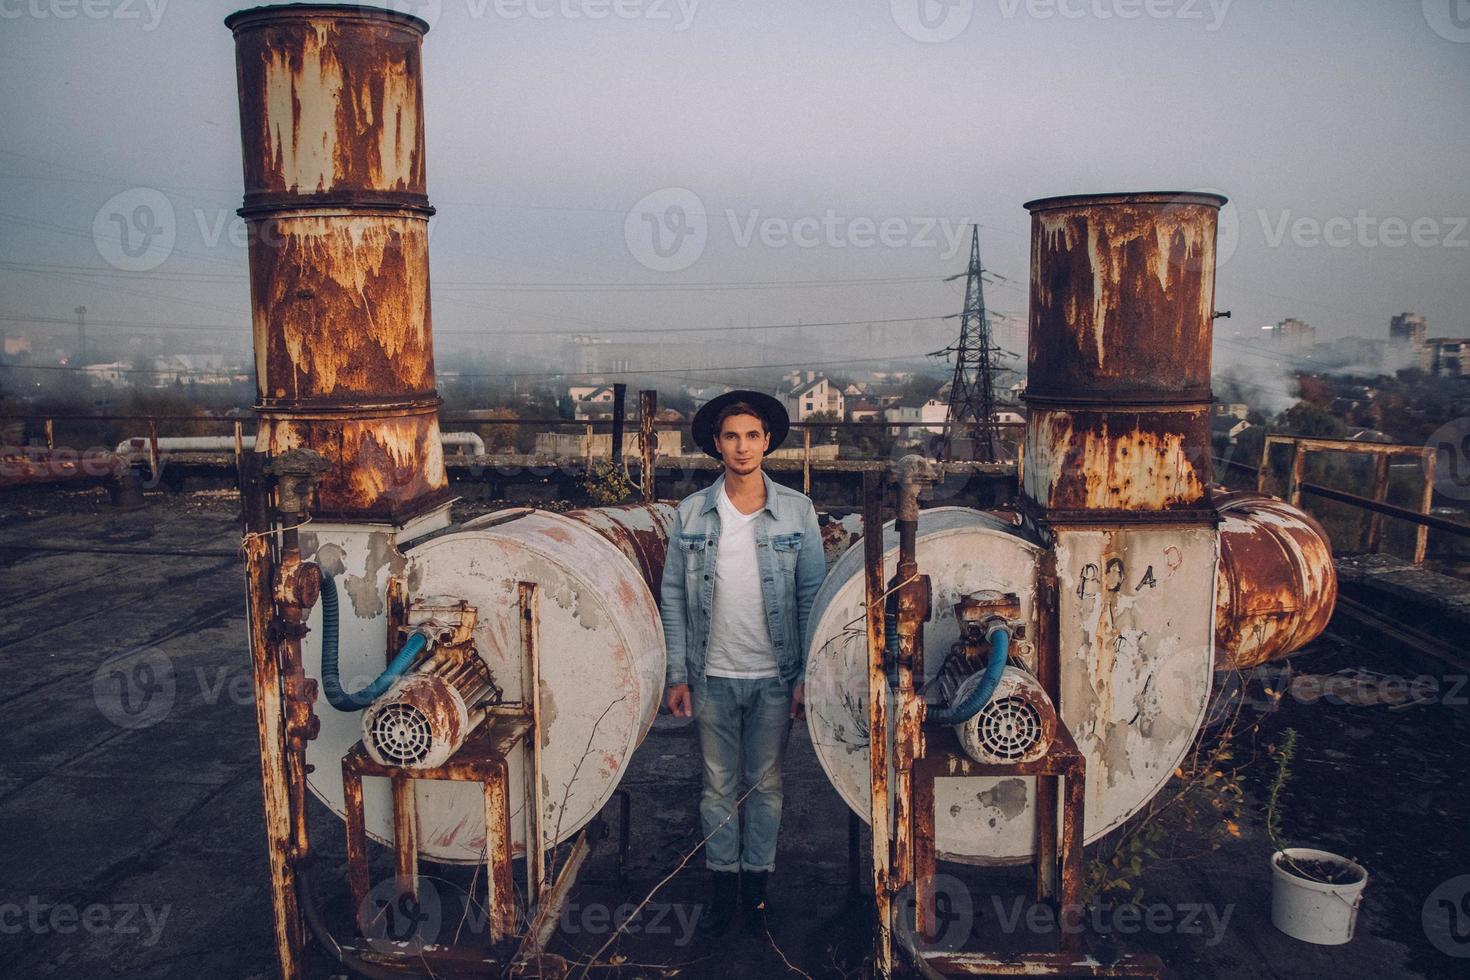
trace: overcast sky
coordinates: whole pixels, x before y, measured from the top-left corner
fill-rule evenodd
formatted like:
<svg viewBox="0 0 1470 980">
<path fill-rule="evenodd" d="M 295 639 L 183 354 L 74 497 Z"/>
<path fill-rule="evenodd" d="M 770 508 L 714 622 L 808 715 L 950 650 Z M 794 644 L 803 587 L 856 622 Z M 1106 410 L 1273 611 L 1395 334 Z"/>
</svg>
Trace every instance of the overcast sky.
<svg viewBox="0 0 1470 980">
<path fill-rule="evenodd" d="M 962 285 L 941 280 L 965 267 L 968 223 L 979 223 L 985 263 L 1003 278 L 988 290 L 1002 344 L 1021 349 L 1029 221 L 1021 203 L 1040 196 L 1095 191 L 1214 189 L 1233 199 L 1216 304 L 1235 313 L 1224 333 L 1300 316 L 1325 334 L 1385 336 L 1390 315 L 1412 309 L 1428 316 L 1431 335 L 1470 335 L 1470 4 L 1462 0 L 972 0 L 437 0 L 399 3 L 433 22 L 424 47 L 429 196 L 439 210 L 431 240 L 434 321 L 443 345 L 458 332 L 484 330 L 489 351 L 497 329 L 596 333 L 626 328 L 901 320 L 957 313 Z M 194 0 L 0 0 L 0 316 L 67 317 L 82 303 L 91 319 L 246 326 L 245 255 L 228 232 L 242 193 L 232 41 L 221 20 L 236 4 Z M 804 330 L 824 359 L 920 353 L 942 342 L 953 320 Z M 165 252 L 131 260 L 106 241 L 111 214 L 133 215 L 140 201 L 154 207 Z M 642 214 L 664 218 L 660 253 Z M 764 336 L 789 342 L 795 333 L 778 326 Z M 671 339 L 732 343 L 686 332 Z M 599 292 L 600 283 L 650 287 Z"/>
</svg>

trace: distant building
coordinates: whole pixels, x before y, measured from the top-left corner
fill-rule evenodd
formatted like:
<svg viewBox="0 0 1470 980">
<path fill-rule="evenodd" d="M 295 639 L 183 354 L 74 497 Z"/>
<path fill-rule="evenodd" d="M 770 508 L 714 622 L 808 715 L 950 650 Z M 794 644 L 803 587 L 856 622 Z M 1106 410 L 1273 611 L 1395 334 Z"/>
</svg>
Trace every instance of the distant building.
<svg viewBox="0 0 1470 980">
<path fill-rule="evenodd" d="M 1249 413 L 1249 406 L 1245 403 L 1230 403 L 1218 402 L 1213 407 L 1213 416 L 1217 418 L 1224 417 L 1231 417 L 1241 420 L 1245 420 Z"/>
<path fill-rule="evenodd" d="M 128 376 L 131 370 L 129 365 L 124 362 L 112 362 L 114 363 L 86 365 L 83 370 L 93 385 L 107 385 L 113 387 L 125 387 L 129 386 Z"/>
<path fill-rule="evenodd" d="M 4 334 L 3 351 L 4 356 L 14 356 L 30 354 L 32 349 L 30 336 L 24 335 L 10 336 Z"/>
<path fill-rule="evenodd" d="M 864 399 L 854 401 L 848 401 L 846 405 L 847 419 L 854 422 L 877 421 L 882 410 L 879 405 Z"/>
<path fill-rule="evenodd" d="M 1401 363 L 1407 359 L 1408 365 L 1427 371 L 1430 366 L 1430 352 L 1426 343 L 1427 329 L 1426 319 L 1422 315 L 1406 312 L 1392 317 L 1390 324 L 1390 345 L 1398 351 Z"/>
<path fill-rule="evenodd" d="M 609 385 L 599 386 L 572 386 L 567 392 L 572 404 L 574 418 L 581 420 L 611 417 L 614 409 L 615 395 L 613 388 Z"/>
<path fill-rule="evenodd" d="M 1470 338 L 1431 338 L 1427 340 L 1429 371 L 1436 376 L 1453 378 L 1470 377 Z"/>
<path fill-rule="evenodd" d="M 893 423 L 900 423 L 902 427 L 896 425 L 890 428 L 890 432 L 908 438 L 919 438 L 926 432 L 934 434 L 942 434 L 948 414 L 948 404 L 936 398 L 932 398 L 918 406 L 895 406 L 886 410 L 884 414 L 884 420 Z"/>
<path fill-rule="evenodd" d="M 1241 418 L 1237 418 L 1232 415 L 1215 415 L 1211 422 L 1212 435 L 1219 437 L 1224 436 L 1230 445 L 1234 445 L 1239 435 L 1243 432 L 1252 427 L 1250 423 Z"/>
<path fill-rule="evenodd" d="M 731 389 L 724 385 L 708 385 L 706 386 L 688 386 L 685 390 L 693 402 L 693 406 L 696 411 L 708 402 Z"/>
<path fill-rule="evenodd" d="M 1389 368 L 1389 342 L 1379 338 L 1368 338 L 1349 336 L 1316 346 L 1312 352 L 1313 358 L 1328 368 L 1354 368 L 1361 372 L 1386 372 Z"/>
<path fill-rule="evenodd" d="M 1315 328 L 1305 322 L 1295 318 L 1288 318 L 1279 322 L 1272 330 L 1272 338 L 1281 348 L 1292 351 L 1309 351 L 1315 343 Z"/>
<path fill-rule="evenodd" d="M 835 443 L 825 443 L 823 444 L 813 444 L 810 448 L 810 458 L 814 460 L 830 460 L 839 458 L 839 446 Z M 769 453 L 767 458 L 788 459 L 802 459 L 807 458 L 808 452 L 805 446 L 798 444 L 777 449 Z"/>
<path fill-rule="evenodd" d="M 843 390 L 844 397 L 849 398 L 859 398 L 866 393 L 866 387 L 856 382 L 851 382 Z"/>
<path fill-rule="evenodd" d="M 789 414 L 795 421 L 805 421 L 812 415 L 823 412 L 832 412 L 840 420 L 845 417 L 845 400 L 842 392 L 825 377 L 809 371 L 805 373 L 804 379 L 777 393 Z"/>
<path fill-rule="evenodd" d="M 590 436 L 583 433 L 537 432 L 533 451 L 536 456 L 560 459 L 581 459 L 589 456 L 606 458 L 611 456 L 612 446 L 612 433 L 596 433 Z M 662 456 L 678 456 L 682 454 L 682 432 L 678 430 L 656 430 L 656 454 Z M 625 432 L 622 449 L 624 457 L 638 457 L 641 452 L 636 432 Z"/>
<path fill-rule="evenodd" d="M 664 371 L 717 368 L 725 349 L 713 344 L 663 340 L 653 341 L 623 341 L 588 335 L 580 335 L 573 338 L 562 346 L 559 360 L 561 369 L 573 374 L 590 375 L 603 375 L 627 373 L 638 371 Z"/>
<path fill-rule="evenodd" d="M 1399 345 L 1405 345 L 1420 349 L 1425 343 L 1427 326 L 1426 319 L 1421 315 L 1409 312 L 1405 312 L 1391 318 L 1390 327 L 1390 340 Z"/>
</svg>

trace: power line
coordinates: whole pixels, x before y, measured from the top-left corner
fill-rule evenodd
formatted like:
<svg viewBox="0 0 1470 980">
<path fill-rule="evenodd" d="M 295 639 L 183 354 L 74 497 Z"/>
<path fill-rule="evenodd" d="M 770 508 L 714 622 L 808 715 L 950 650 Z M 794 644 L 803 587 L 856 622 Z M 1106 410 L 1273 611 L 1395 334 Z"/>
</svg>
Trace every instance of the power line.
<svg viewBox="0 0 1470 980">
<path fill-rule="evenodd" d="M 640 327 L 610 323 L 595 332 L 608 334 L 627 333 L 645 333 L 649 334 L 723 332 L 913 323 L 954 318 L 954 314 L 862 320 L 716 326 L 667 327 Z M 179 322 L 153 321 L 130 321 L 91 319 L 89 325 L 127 328 L 249 334 L 251 327 L 247 324 L 233 326 L 218 324 L 198 325 Z M 489 328 L 483 330 L 436 328 L 433 333 L 442 336 L 473 336 L 491 339 L 501 336 L 543 336 L 563 334 L 581 334 L 594 332 L 586 329 L 546 330 Z M 0 321 L 65 325 L 74 325 L 76 320 L 47 316 L 30 316 L 15 314 L 0 314 Z M 602 321 L 588 321 L 595 325 L 601 325 Z"/>
<path fill-rule="evenodd" d="M 790 280 L 716 280 L 670 283 L 546 281 L 526 280 L 460 280 L 434 277 L 431 282 L 434 289 L 474 290 L 520 292 L 622 292 L 769 289 L 798 288 L 836 288 L 840 287 L 945 282 L 939 275 L 920 276 L 891 276 Z M 52 263 L 17 262 L 0 260 L 0 270 L 38 274 L 67 273 L 103 278 L 138 279 L 141 273 L 120 270 Z M 218 282 L 243 283 L 248 279 L 243 270 L 239 274 L 175 271 L 146 273 L 151 278 L 174 280 L 182 282 Z"/>
<path fill-rule="evenodd" d="M 529 377 L 552 378 L 698 374 L 713 372 L 819 367 L 865 363 L 891 362 L 922 358 L 922 352 L 878 357 L 841 359 L 822 361 L 804 361 L 774 364 L 727 365 L 711 368 L 684 367 L 678 368 L 588 372 L 550 371 L 493 372 L 441 372 L 451 378 L 508 378 Z M 106 373 L 187 376 L 221 376 L 245 373 L 244 371 L 193 369 L 125 369 L 108 367 Z M 57 365 L 34 365 L 0 364 L 0 369 L 27 371 L 86 372 L 89 368 Z"/>
</svg>

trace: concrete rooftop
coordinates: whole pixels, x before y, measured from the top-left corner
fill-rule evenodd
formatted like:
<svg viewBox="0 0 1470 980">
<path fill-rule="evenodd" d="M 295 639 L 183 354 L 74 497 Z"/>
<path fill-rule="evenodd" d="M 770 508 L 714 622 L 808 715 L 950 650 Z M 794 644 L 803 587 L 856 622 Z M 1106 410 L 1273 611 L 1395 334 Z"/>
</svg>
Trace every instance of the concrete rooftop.
<svg viewBox="0 0 1470 980">
<path fill-rule="evenodd" d="M 0 766 L 0 977 L 229 978 L 274 976 L 257 752 L 244 619 L 243 579 L 229 494 L 156 498 L 141 512 L 116 513 L 100 494 L 32 493 L 0 497 L 0 645 L 7 750 Z M 1412 699 L 1360 678 L 1340 696 L 1314 697 L 1300 679 L 1364 670 L 1412 678 L 1426 669 L 1370 642 L 1330 638 L 1291 659 L 1296 685 L 1274 668 L 1247 683 L 1246 718 L 1261 721 L 1259 735 L 1236 744 L 1247 800 L 1240 831 L 1214 850 L 1181 846 L 1173 858 L 1148 866 L 1139 881 L 1153 927 L 1123 938 L 1125 947 L 1162 954 L 1174 979 L 1470 977 L 1470 793 L 1466 792 L 1467 688 L 1462 678 L 1421 679 Z M 671 879 L 626 936 L 612 945 L 588 975 L 632 977 L 857 976 L 867 947 L 863 901 L 848 901 L 848 812 L 817 766 L 804 726 L 793 730 L 771 942 L 731 934 L 713 946 L 684 938 L 707 882 L 698 856 Z M 573 894 L 553 951 L 584 961 L 609 938 L 608 916 L 647 895 L 698 842 L 698 761 L 693 728 L 664 715 L 641 747 L 623 784 L 631 797 L 632 850 L 621 882 L 612 840 L 598 847 Z M 1271 772 L 1265 749 L 1289 725 L 1301 732 L 1295 778 L 1286 791 L 1286 828 L 1293 839 L 1355 857 L 1371 872 L 1356 938 L 1344 947 L 1318 947 L 1296 942 L 1271 927 L 1263 800 Z M 1008 924 L 1025 874 L 942 865 L 974 915 L 972 945 L 983 936 L 1011 946 L 1052 941 Z M 313 800 L 310 819 L 325 916 L 340 930 L 348 924 L 341 822 Z M 458 920 L 470 869 L 429 867 L 445 938 Z M 315 946 L 314 977 L 344 973 Z M 13 550 L 31 544 L 129 553 Z M 1134 919 L 1108 912 L 1101 921 L 1125 930 Z M 1263 686 L 1296 692 L 1275 703 Z"/>
</svg>

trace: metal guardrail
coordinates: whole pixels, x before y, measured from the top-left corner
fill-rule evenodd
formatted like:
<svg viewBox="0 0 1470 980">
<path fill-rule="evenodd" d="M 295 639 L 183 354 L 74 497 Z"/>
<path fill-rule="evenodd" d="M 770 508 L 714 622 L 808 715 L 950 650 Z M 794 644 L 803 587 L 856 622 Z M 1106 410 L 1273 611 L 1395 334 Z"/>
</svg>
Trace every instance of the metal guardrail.
<svg viewBox="0 0 1470 980">
<path fill-rule="evenodd" d="M 1261 463 L 1257 466 L 1219 457 L 1212 457 L 1220 464 L 1255 476 L 1258 491 L 1264 493 L 1270 473 L 1269 454 L 1273 445 L 1292 445 L 1293 453 L 1286 498 L 1295 506 L 1300 506 L 1304 494 L 1345 504 L 1368 512 L 1370 516 L 1360 538 L 1360 549 L 1366 553 L 1378 553 L 1381 548 L 1382 517 L 1387 516 L 1417 525 L 1413 564 L 1422 565 L 1427 549 L 1427 536 L 1430 529 L 1470 539 L 1470 524 L 1461 523 L 1431 514 L 1436 456 L 1430 447 L 1402 444 L 1374 443 L 1268 434 L 1262 450 Z M 1368 497 L 1304 480 L 1306 455 L 1313 451 L 1338 452 L 1374 456 L 1376 461 L 1373 497 Z M 1418 511 L 1387 502 L 1389 463 L 1394 456 L 1414 456 L 1422 461 L 1425 477 Z"/>
<path fill-rule="evenodd" d="M 144 448 L 150 473 L 157 477 L 165 455 L 159 447 L 159 425 L 186 422 L 233 427 L 236 468 L 244 451 L 245 425 L 258 420 L 258 416 L 192 414 L 20 413 L 0 413 L 0 421 L 42 422 L 46 450 L 55 450 L 55 422 L 146 422 L 148 430 Z M 813 454 L 812 432 L 824 430 L 843 431 L 931 432 L 939 423 L 916 420 L 810 420 L 790 422 L 791 429 L 803 433 L 798 455 L 772 458 L 773 469 L 802 469 L 802 492 L 811 493 L 812 472 L 859 472 L 888 465 L 887 460 L 822 458 Z M 588 466 L 595 456 L 590 437 L 599 431 L 618 431 L 616 418 L 565 419 L 560 417 L 502 418 L 493 414 L 497 409 L 440 413 L 440 421 L 443 425 L 529 427 L 552 430 L 580 429 L 588 438 L 585 452 L 569 458 L 584 458 Z M 689 422 L 643 418 L 643 401 L 640 397 L 640 412 L 625 415 L 623 424 L 636 423 L 635 440 L 639 448 L 641 474 L 674 457 L 656 456 L 656 445 L 645 446 L 643 432 L 683 430 Z M 504 453 L 469 458 L 480 465 L 526 465 L 550 458 L 534 454 Z M 950 472 L 976 472 L 1019 467 L 1014 463 L 979 464 L 952 462 L 945 465 Z M 1024 429 L 1024 423 L 997 423 L 998 429 L 1010 431 Z M 0 485 L 5 485 L 4 474 L 0 472 Z M 170 457 L 189 454 L 176 451 Z M 644 487 L 645 497 L 653 487 Z M 649 399 L 650 410 L 657 403 Z"/>
</svg>

